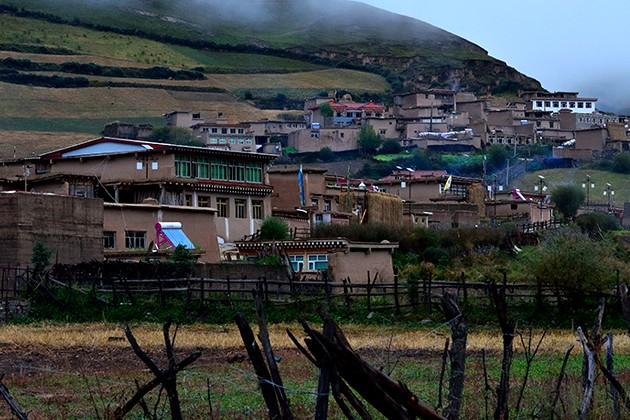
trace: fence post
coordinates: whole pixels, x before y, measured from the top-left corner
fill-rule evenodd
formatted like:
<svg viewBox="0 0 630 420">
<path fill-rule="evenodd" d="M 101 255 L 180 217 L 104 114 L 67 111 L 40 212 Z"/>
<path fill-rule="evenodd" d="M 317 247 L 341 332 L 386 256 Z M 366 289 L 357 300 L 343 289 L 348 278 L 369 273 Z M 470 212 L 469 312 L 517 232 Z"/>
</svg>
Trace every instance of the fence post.
<svg viewBox="0 0 630 420">
<path fill-rule="evenodd" d="M 268 304 L 269 302 L 269 295 L 268 284 L 266 276 L 263 276 L 264 293 L 265 297 L 265 303 Z"/>
<path fill-rule="evenodd" d="M 394 274 L 394 294 L 395 312 L 398 316 L 400 313 L 400 304 L 399 297 L 398 278 L 398 274 Z"/>
<path fill-rule="evenodd" d="M 230 285 L 231 281 L 230 277 L 228 274 L 226 277 L 227 284 L 226 282 L 226 288 L 224 294 L 225 292 L 225 297 L 227 301 L 230 301 L 230 296 L 229 296 L 231 289 Z"/>
<path fill-rule="evenodd" d="M 200 285 L 200 296 L 201 304 L 203 305 L 205 302 L 205 279 L 202 275 Z"/>
<path fill-rule="evenodd" d="M 468 295 L 466 283 L 465 278 L 465 274 L 463 270 L 460 275 L 462 287 L 463 289 L 464 305 L 467 305 Z"/>
<path fill-rule="evenodd" d="M 328 274 L 327 272 L 323 272 L 324 286 L 325 297 L 327 304 L 330 304 L 331 296 L 331 292 L 329 286 L 329 281 Z"/>
<path fill-rule="evenodd" d="M 370 271 L 368 271 L 367 274 L 367 285 L 366 289 L 367 297 L 367 303 L 368 311 L 371 312 L 371 290 L 370 281 L 371 283 L 370 275 Z"/>
<path fill-rule="evenodd" d="M 351 302 L 348 289 L 348 281 L 350 280 L 344 279 L 343 280 L 343 287 L 344 299 L 345 307 L 346 305 L 347 309 L 350 309 L 351 306 Z"/>
<path fill-rule="evenodd" d="M 432 312 L 432 273 L 429 273 L 427 295 L 428 310 L 429 316 Z"/>
<path fill-rule="evenodd" d="M 116 280 L 114 279 L 112 279 L 112 302 L 113 304 L 117 304 L 117 299 L 116 284 Z"/>
<path fill-rule="evenodd" d="M 160 301 L 161 305 L 164 305 L 165 300 L 164 299 L 163 287 L 161 277 L 158 273 L 158 279 L 157 277 L 159 290 L 160 297 Z"/>
</svg>

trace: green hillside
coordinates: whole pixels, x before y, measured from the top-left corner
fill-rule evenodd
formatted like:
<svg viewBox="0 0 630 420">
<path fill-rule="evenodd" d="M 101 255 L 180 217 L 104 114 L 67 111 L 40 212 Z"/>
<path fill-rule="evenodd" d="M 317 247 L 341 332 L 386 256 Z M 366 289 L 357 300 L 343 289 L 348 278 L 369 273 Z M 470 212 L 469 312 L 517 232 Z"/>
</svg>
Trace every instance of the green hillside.
<svg viewBox="0 0 630 420">
<path fill-rule="evenodd" d="M 392 13 L 357 2 L 345 0 L 241 0 L 234 2 L 215 0 L 194 1 L 130 0 L 86 1 L 82 0 L 0 0 L 0 4 L 48 14 L 70 23 L 132 34 L 176 44 L 237 52 L 254 52 L 291 58 L 300 58 L 320 65 L 323 60 L 329 65 L 360 68 L 383 75 L 397 88 L 419 86 L 436 86 L 448 87 L 454 84 L 479 92 L 501 92 L 507 90 L 541 88 L 539 83 L 488 55 L 484 49 L 460 37 L 421 21 Z"/>
<path fill-rule="evenodd" d="M 560 185 L 574 185 L 580 187 L 585 182 L 587 174 L 591 176 L 592 183 L 595 183 L 595 188 L 591 189 L 590 196 L 590 202 L 604 204 L 608 202 L 606 197 L 603 195 L 607 182 L 611 184 L 615 191 L 614 201 L 615 205 L 622 206 L 624 202 L 630 201 L 630 176 L 613 172 L 583 169 L 577 168 L 569 168 L 565 169 L 555 169 L 545 170 L 529 173 L 518 179 L 515 183 L 517 187 L 527 191 L 532 191 L 535 185 L 538 185 L 538 175 L 543 175 L 551 190 Z"/>
</svg>

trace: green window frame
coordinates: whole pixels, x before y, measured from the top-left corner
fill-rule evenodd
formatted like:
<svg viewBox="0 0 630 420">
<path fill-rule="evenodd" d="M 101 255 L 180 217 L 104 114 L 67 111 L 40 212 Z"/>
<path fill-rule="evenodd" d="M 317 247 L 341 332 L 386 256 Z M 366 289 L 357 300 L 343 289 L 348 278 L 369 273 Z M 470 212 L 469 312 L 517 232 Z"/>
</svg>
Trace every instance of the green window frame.
<svg viewBox="0 0 630 420">
<path fill-rule="evenodd" d="M 195 158 L 193 162 L 193 169 L 194 167 L 193 175 L 195 178 L 208 179 L 210 178 L 210 164 L 208 158 Z"/>
<path fill-rule="evenodd" d="M 175 155 L 175 163 L 176 177 L 180 177 L 189 178 L 191 177 L 191 161 L 190 157 L 179 155 Z"/>
<path fill-rule="evenodd" d="M 211 164 L 211 180 L 222 180 L 224 181 L 228 179 L 228 166 L 225 161 L 217 160 L 213 160 Z"/>
<path fill-rule="evenodd" d="M 246 168 L 246 182 L 253 183 L 262 183 L 263 173 L 262 166 L 258 164 L 248 164 Z"/>
<path fill-rule="evenodd" d="M 323 254 L 321 255 L 308 255 L 308 267 L 309 271 L 323 271 L 328 269 L 328 255 Z"/>
</svg>

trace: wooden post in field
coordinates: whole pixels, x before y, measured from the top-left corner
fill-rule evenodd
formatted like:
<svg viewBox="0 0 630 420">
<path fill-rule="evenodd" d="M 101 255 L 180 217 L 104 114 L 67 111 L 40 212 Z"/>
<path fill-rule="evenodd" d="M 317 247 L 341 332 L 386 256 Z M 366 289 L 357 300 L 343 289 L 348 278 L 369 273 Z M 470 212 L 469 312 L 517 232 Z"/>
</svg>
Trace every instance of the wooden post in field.
<svg viewBox="0 0 630 420">
<path fill-rule="evenodd" d="M 327 304 L 330 304 L 331 296 L 331 292 L 329 282 L 328 272 L 324 271 L 326 272 L 323 272 L 324 286 L 325 297 Z"/>
<path fill-rule="evenodd" d="M 400 313 L 400 304 L 399 297 L 398 278 L 398 274 L 394 274 L 394 294 L 395 312 L 398 316 Z"/>
<path fill-rule="evenodd" d="M 462 286 L 463 292 L 464 306 L 466 306 L 468 301 L 468 293 L 466 285 L 465 276 L 465 274 L 463 270 L 461 273 L 460 279 Z"/>
<path fill-rule="evenodd" d="M 158 282 L 159 292 L 160 297 L 160 301 L 161 305 L 164 305 L 165 299 L 163 291 L 163 288 L 161 276 L 158 274 L 157 278 Z"/>
<path fill-rule="evenodd" d="M 367 296 L 367 308 L 370 313 L 371 311 L 371 292 L 370 281 L 371 283 L 370 271 L 368 271 L 367 274 L 367 286 L 366 290 Z"/>
<path fill-rule="evenodd" d="M 613 341 L 613 337 L 612 333 L 608 333 L 606 339 L 606 367 L 612 376 L 614 373 L 614 360 Z M 609 393 L 612 400 L 613 406 L 613 419 L 620 419 L 620 407 L 619 396 L 618 392 L 613 383 L 609 381 L 610 383 Z"/>
<path fill-rule="evenodd" d="M 350 309 L 351 305 L 351 301 L 348 288 L 348 283 L 350 282 L 350 278 L 348 277 L 347 279 L 343 279 L 343 284 L 344 302 L 347 309 Z"/>
<path fill-rule="evenodd" d="M 205 303 L 205 278 L 203 277 L 201 277 L 200 286 L 200 298 L 202 305 Z"/>
<path fill-rule="evenodd" d="M 8 389 L 2 382 L 4 375 L 0 375 L 0 395 L 8 405 L 11 412 L 18 420 L 28 420 L 28 417 L 26 413 L 12 396 Z"/>
<path fill-rule="evenodd" d="M 427 302 L 428 312 L 430 316 L 432 312 L 432 273 L 429 273 L 428 281 L 427 296 Z"/>
</svg>

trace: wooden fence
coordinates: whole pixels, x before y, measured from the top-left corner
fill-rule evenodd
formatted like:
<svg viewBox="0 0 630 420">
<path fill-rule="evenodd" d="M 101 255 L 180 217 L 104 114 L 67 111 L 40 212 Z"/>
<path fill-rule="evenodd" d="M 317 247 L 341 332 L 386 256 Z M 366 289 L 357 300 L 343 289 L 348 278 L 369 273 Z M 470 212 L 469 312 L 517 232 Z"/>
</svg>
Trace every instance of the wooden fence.
<svg viewBox="0 0 630 420">
<path fill-rule="evenodd" d="M 94 286 L 96 291 L 111 296 L 113 301 L 127 300 L 133 302 L 141 296 L 157 296 L 163 302 L 172 297 L 205 303 L 214 302 L 253 302 L 253 291 L 259 289 L 266 303 L 280 304 L 338 299 L 350 308 L 357 299 L 363 300 L 369 310 L 376 309 L 394 309 L 398 312 L 401 308 L 422 305 L 428 306 L 429 311 L 438 303 L 445 292 L 455 293 L 463 304 L 470 302 L 490 302 L 489 283 L 467 281 L 463 275 L 456 281 L 449 281 L 428 279 L 412 284 L 400 282 L 396 276 L 393 282 L 380 282 L 377 275 L 371 279 L 369 275 L 366 282 L 354 283 L 348 278 L 340 282 L 329 281 L 326 276 L 321 280 L 304 280 L 272 281 L 265 278 L 229 278 L 223 279 L 194 277 L 180 278 L 131 280 L 133 279 L 116 279 Z M 507 300 L 514 302 L 530 302 L 537 301 L 552 302 L 564 298 L 573 291 L 566 288 L 559 289 L 548 286 L 532 284 L 512 284 L 505 282 Z M 616 296 L 615 290 L 604 293 L 587 293 L 591 297 Z"/>
<path fill-rule="evenodd" d="M 20 291 L 24 290 L 30 281 L 31 275 L 31 271 L 28 267 L 20 266 L 0 266 L 0 300 L 3 300 L 17 297 Z"/>
</svg>

